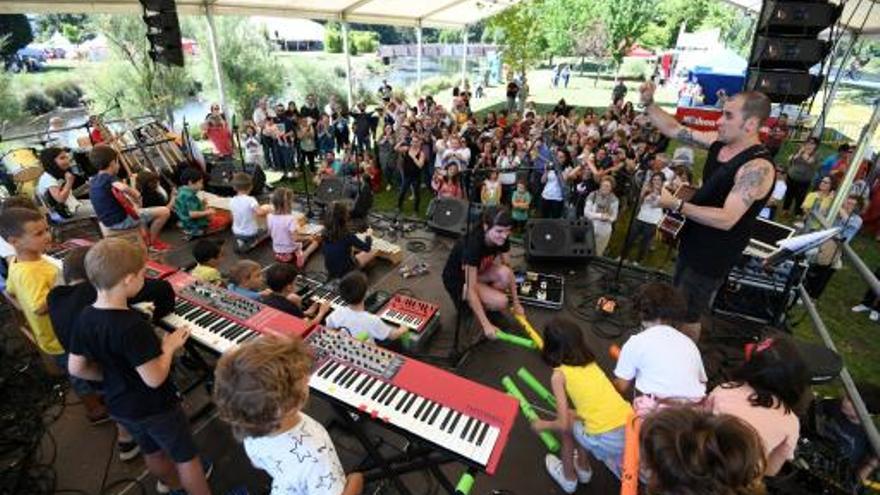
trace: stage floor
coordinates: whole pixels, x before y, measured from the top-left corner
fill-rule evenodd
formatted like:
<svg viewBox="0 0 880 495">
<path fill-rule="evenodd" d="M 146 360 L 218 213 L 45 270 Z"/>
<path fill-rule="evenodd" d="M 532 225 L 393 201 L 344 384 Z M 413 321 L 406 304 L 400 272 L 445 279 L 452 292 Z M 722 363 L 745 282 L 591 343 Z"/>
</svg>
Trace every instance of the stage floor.
<svg viewBox="0 0 880 495">
<path fill-rule="evenodd" d="M 57 447 L 56 469 L 58 477 L 57 488 L 82 490 L 87 493 L 99 493 L 107 464 L 106 486 L 125 478 L 140 480 L 148 493 L 155 493 L 155 479 L 148 475 L 140 458 L 127 464 L 119 461 L 113 448 L 114 428 L 110 425 L 88 426 L 81 405 L 71 405 L 51 428 Z M 623 342 L 636 325 L 632 317 L 611 321 L 598 319 L 591 308 L 614 276 L 614 265 L 587 261 L 527 264 L 520 247 L 514 246 L 512 254 L 515 267 L 563 275 L 566 280 L 566 304 L 560 311 L 526 307 L 528 319 L 538 330 L 547 319 L 560 313 L 579 318 L 586 339 L 604 369 L 610 371 L 611 363 L 607 350 L 610 344 Z M 395 291 L 406 287 L 417 297 L 440 304 L 442 326 L 426 349 L 433 356 L 447 355 L 451 349 L 456 322 L 456 312 L 442 284 L 440 274 L 454 240 L 434 234 L 420 227 L 402 237 L 392 237 L 401 230 L 392 229 L 385 219 L 374 222 L 375 234 L 404 248 L 415 241 L 417 252 L 407 248 L 403 265 L 424 262 L 430 264 L 430 274 L 403 280 L 397 268 L 380 259 L 368 272 L 372 290 Z M 479 475 L 473 493 L 482 495 L 497 489 L 504 493 L 524 495 L 563 493 L 545 472 L 544 464 L 545 448 L 520 414 L 495 477 Z M 192 425 L 203 455 L 216 463 L 211 485 L 215 493 L 222 494 L 236 487 L 247 487 L 251 494 L 269 493 L 268 477 L 250 465 L 241 447 L 233 438 L 212 409 Z M 524 366 L 545 383 L 549 383 L 550 370 L 535 352 L 498 342 L 487 342 L 474 349 L 467 360 L 456 372 L 464 377 L 500 389 L 501 378 Z M 604 466 L 593 460 L 594 474 L 592 482 L 578 487 L 578 494 L 610 494 L 619 491 L 619 483 Z M 176 247 L 158 260 L 176 266 L 186 266 L 194 263 L 190 254 L 192 243 L 185 243 L 174 230 L 162 237 Z M 347 470 L 358 462 L 363 453 L 354 439 L 335 429 L 332 434 Z M 621 291 L 629 295 L 639 283 L 665 277 L 661 274 L 625 269 Z M 405 482 L 414 494 L 440 493 L 438 486 L 422 473 L 405 477 Z M 306 412 L 326 424 L 332 416 L 326 404 L 313 396 Z M 268 241 L 245 256 L 267 266 L 274 261 Z M 232 250 L 231 236 L 228 232 L 211 238 L 226 239 L 222 268 L 227 269 L 239 258 Z M 403 439 L 374 426 L 370 431 L 386 440 L 388 452 L 403 447 Z M 193 411 L 208 401 L 203 386 L 186 397 L 185 406 Z M 461 333 L 465 342 L 474 342 L 480 333 L 471 319 Z M 324 272 L 322 256 L 318 252 L 307 264 L 306 271 Z M 372 484 L 364 493 L 397 493 L 393 488 L 385 484 Z M 464 469 L 460 464 L 444 466 L 444 471 L 455 482 Z M 141 493 L 139 486 L 123 483 L 116 485 L 114 493 Z M 512 318 L 501 316 L 507 322 L 499 327 L 518 334 Z M 623 302 L 621 310 L 625 315 L 629 303 Z M 67 401 L 72 404 L 76 399 L 71 394 Z"/>
</svg>

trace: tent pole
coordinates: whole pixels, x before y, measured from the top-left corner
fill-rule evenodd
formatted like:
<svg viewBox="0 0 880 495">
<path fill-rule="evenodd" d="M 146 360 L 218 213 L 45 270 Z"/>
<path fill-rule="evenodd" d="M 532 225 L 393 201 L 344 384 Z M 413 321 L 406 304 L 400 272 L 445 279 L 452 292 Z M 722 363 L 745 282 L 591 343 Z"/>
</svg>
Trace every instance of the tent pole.
<svg viewBox="0 0 880 495">
<path fill-rule="evenodd" d="M 210 47 L 212 66 L 219 97 L 219 103 L 223 112 L 232 115 L 226 105 L 225 94 L 220 65 L 216 31 L 213 14 L 213 9 L 205 5 L 206 20 L 208 31 L 208 39 Z"/>
<path fill-rule="evenodd" d="M 352 73 L 351 66 L 349 32 L 349 26 L 347 21 L 343 21 L 342 23 L 343 47 L 346 64 L 346 75 L 347 107 L 350 111 L 353 107 Z"/>
<path fill-rule="evenodd" d="M 874 108 L 870 119 L 863 129 L 853 156 L 841 185 L 839 186 L 836 194 L 826 218 L 829 225 L 833 224 L 844 201 L 849 195 L 850 188 L 859 169 L 862 161 L 866 156 L 873 137 L 880 123 L 880 98 L 877 98 L 874 103 Z"/>
<path fill-rule="evenodd" d="M 422 28 L 421 21 L 419 21 L 416 30 L 417 51 L 416 62 L 417 75 L 416 92 L 416 97 L 421 96 L 422 80 Z"/>
<path fill-rule="evenodd" d="M 465 25 L 462 31 L 463 47 L 461 71 L 461 81 L 460 86 L 462 91 L 464 91 L 465 84 L 467 75 L 467 63 L 468 41 L 468 26 Z"/>
<path fill-rule="evenodd" d="M 825 100 L 818 120 L 813 129 L 812 136 L 821 139 L 825 127 L 827 116 L 831 106 L 836 99 L 842 76 L 845 70 L 845 65 L 848 61 L 853 48 L 857 42 L 859 37 L 859 33 L 854 33 L 848 50 L 843 54 L 843 59 L 838 66 L 839 68 L 829 89 L 826 81 L 825 86 L 828 92 L 825 96 Z M 833 57 L 832 56 L 831 69 L 835 66 Z M 829 77 L 832 71 L 829 70 Z"/>
</svg>

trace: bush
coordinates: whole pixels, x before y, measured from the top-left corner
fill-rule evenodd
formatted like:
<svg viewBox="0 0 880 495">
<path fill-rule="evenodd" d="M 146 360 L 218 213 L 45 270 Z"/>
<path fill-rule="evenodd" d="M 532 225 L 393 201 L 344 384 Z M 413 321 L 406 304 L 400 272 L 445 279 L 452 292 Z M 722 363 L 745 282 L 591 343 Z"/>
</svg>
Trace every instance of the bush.
<svg viewBox="0 0 880 495">
<path fill-rule="evenodd" d="M 422 81 L 422 85 L 421 94 L 416 96 L 424 96 L 431 95 L 435 96 L 446 90 L 450 89 L 460 82 L 458 76 L 436 76 Z"/>
<path fill-rule="evenodd" d="M 632 58 L 628 57 L 624 59 L 618 72 L 620 77 L 626 79 L 631 79 L 644 80 L 652 75 L 654 69 L 647 59 L 643 58 Z"/>
<path fill-rule="evenodd" d="M 65 81 L 49 87 L 45 92 L 48 97 L 53 100 L 56 106 L 67 108 L 76 108 L 80 106 L 83 93 L 82 89 L 75 83 L 70 81 Z"/>
<path fill-rule="evenodd" d="M 20 112 L 20 107 L 19 102 L 12 90 L 10 78 L 5 72 L 0 71 L 0 123 L 7 120 L 12 120 L 18 117 Z"/>
<path fill-rule="evenodd" d="M 55 109 L 55 104 L 45 93 L 38 91 L 30 91 L 24 96 L 23 103 L 23 107 L 26 112 L 32 115 L 37 116 L 47 113 Z"/>
<path fill-rule="evenodd" d="M 379 45 L 379 36 L 377 32 L 361 31 L 351 32 L 350 40 L 351 48 L 358 53 L 365 54 L 376 52 Z M 356 52 L 352 51 L 352 55 Z"/>
<path fill-rule="evenodd" d="M 328 25 L 325 31 L 324 48 L 327 53 L 341 53 L 343 50 L 343 45 L 341 32 L 332 28 Z"/>
</svg>

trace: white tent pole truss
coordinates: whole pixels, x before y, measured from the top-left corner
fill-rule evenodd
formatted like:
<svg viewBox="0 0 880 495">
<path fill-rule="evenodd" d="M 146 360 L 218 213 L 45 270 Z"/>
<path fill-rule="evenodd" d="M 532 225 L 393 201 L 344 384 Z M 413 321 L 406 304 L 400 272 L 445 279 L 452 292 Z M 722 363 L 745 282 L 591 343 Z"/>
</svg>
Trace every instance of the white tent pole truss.
<svg viewBox="0 0 880 495">
<path fill-rule="evenodd" d="M 218 43 L 213 13 L 211 8 L 206 6 L 205 9 L 208 37 L 210 48 L 212 66 L 218 93 L 219 103 L 223 112 L 230 116 L 231 110 L 227 108 L 223 81 L 219 58 Z"/>
</svg>

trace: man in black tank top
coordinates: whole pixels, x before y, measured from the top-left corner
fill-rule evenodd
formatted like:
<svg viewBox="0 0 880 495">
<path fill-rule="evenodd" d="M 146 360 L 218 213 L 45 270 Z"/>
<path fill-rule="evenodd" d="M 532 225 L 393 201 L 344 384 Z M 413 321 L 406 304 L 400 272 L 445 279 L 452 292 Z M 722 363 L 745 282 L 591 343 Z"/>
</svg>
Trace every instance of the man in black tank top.
<svg viewBox="0 0 880 495">
<path fill-rule="evenodd" d="M 772 191 L 775 180 L 775 168 L 769 153 L 760 142 L 758 132 L 763 121 L 770 115 L 770 99 L 760 92 L 746 92 L 738 94 L 725 103 L 716 132 L 696 132 L 682 125 L 673 117 L 654 104 L 653 98 L 655 87 L 648 81 L 640 87 L 641 101 L 650 120 L 664 135 L 681 140 L 686 144 L 700 146 L 709 149 L 703 172 L 702 186 L 691 200 L 686 202 L 677 199 L 664 188 L 659 204 L 664 208 L 680 211 L 688 220 L 680 235 L 679 254 L 674 273 L 674 285 L 684 292 L 688 303 L 688 322 L 681 328 L 697 340 L 700 332 L 700 317 L 708 312 L 713 297 L 724 281 L 729 270 L 738 259 L 749 242 L 753 225 L 758 214 L 765 205 Z"/>
</svg>

